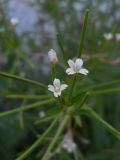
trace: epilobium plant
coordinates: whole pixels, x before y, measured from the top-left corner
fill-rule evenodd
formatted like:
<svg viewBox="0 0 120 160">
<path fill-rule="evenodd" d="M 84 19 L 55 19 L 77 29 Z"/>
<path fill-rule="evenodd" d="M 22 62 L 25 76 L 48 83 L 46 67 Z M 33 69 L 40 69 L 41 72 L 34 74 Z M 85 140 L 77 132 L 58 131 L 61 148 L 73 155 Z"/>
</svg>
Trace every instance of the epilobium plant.
<svg viewBox="0 0 120 160">
<path fill-rule="evenodd" d="M 74 153 L 78 160 L 82 158 L 78 156 L 80 155 L 76 155 L 77 145 L 76 141 L 74 139 L 75 135 L 73 131 L 75 130 L 73 123 L 74 123 L 80 126 L 82 125 L 80 120 L 81 114 L 87 115 L 96 119 L 100 123 L 117 138 L 120 140 L 120 132 L 118 131 L 105 121 L 94 111 L 92 107 L 89 106 L 88 102 L 88 98 L 93 97 L 91 96 L 102 94 L 115 92 L 119 92 L 120 88 L 114 88 L 110 89 L 111 85 L 120 83 L 120 80 L 118 80 L 101 84 L 97 84 L 81 90 L 80 83 L 77 83 L 77 80 L 80 81 L 81 76 L 88 75 L 88 70 L 83 67 L 83 61 L 81 58 L 81 56 L 83 49 L 88 18 L 88 10 L 86 10 L 82 29 L 80 41 L 78 48 L 77 54 L 77 58 L 75 61 L 67 59 L 64 49 L 62 39 L 60 34 L 57 35 L 58 41 L 64 61 L 64 66 L 66 66 L 68 60 L 69 68 L 64 68 L 63 72 L 66 76 L 61 78 L 60 80 L 56 78 L 57 76 L 56 66 L 59 61 L 58 60 L 56 52 L 54 50 L 50 50 L 48 54 L 51 63 L 52 71 L 52 75 L 51 82 L 54 85 L 46 85 L 42 83 L 38 82 L 25 78 L 9 74 L 4 72 L 0 72 L 0 75 L 9 78 L 25 82 L 25 83 L 37 86 L 46 91 L 46 94 L 40 95 L 7 95 L 6 97 L 10 98 L 31 99 L 36 99 L 41 100 L 34 103 L 27 105 L 23 105 L 22 107 L 18 108 L 8 111 L 0 113 L 0 117 L 8 115 L 15 113 L 23 112 L 23 111 L 37 107 L 43 107 L 41 111 L 45 113 L 38 119 L 37 118 L 33 124 L 38 125 L 41 123 L 49 122 L 44 126 L 45 129 L 43 134 L 37 135 L 36 141 L 16 158 L 16 160 L 23 160 L 27 158 L 36 148 L 42 148 L 41 152 L 38 155 L 38 159 L 45 160 L 49 160 L 54 158 L 55 148 L 61 148 L 59 153 L 60 155 L 62 151 L 61 149 L 66 150 L 70 153 Z M 54 96 L 52 97 L 49 91 L 53 92 Z M 46 140 L 50 141 L 46 147 Z M 102 87 L 106 87 L 106 89 L 99 89 Z M 79 76 L 77 73 L 84 74 Z M 47 108 L 43 109 L 46 104 Z M 63 81 L 64 79 L 64 83 L 60 83 Z M 65 74 L 65 70 L 66 72 L 68 75 Z M 78 88 L 75 90 L 76 86 Z"/>
</svg>

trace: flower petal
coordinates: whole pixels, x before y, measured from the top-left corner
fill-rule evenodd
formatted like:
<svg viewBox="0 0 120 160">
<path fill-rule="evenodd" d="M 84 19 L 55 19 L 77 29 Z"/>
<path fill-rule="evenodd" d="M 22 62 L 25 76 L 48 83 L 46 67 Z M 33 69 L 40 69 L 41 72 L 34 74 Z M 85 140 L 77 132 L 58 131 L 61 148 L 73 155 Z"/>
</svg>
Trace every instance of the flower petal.
<svg viewBox="0 0 120 160">
<path fill-rule="evenodd" d="M 61 95 L 61 91 L 59 92 L 54 92 L 54 96 L 57 97 Z"/>
<path fill-rule="evenodd" d="M 83 63 L 83 60 L 79 58 L 78 59 L 77 58 L 75 62 L 76 68 L 78 70 L 82 67 Z"/>
<path fill-rule="evenodd" d="M 67 74 L 70 75 L 75 74 L 75 71 L 71 68 L 67 68 L 66 71 Z"/>
<path fill-rule="evenodd" d="M 61 90 L 65 90 L 68 86 L 67 84 L 62 84 L 61 86 Z"/>
<path fill-rule="evenodd" d="M 69 66 L 74 69 L 75 68 L 75 64 L 73 60 L 69 59 L 68 62 Z"/>
<path fill-rule="evenodd" d="M 55 78 L 53 83 L 55 87 L 59 87 L 60 89 L 60 80 Z"/>
<path fill-rule="evenodd" d="M 48 85 L 48 89 L 49 91 L 54 92 L 54 86 L 52 85 Z"/>
<path fill-rule="evenodd" d="M 57 97 L 59 96 L 57 92 L 54 92 L 54 96 Z"/>
<path fill-rule="evenodd" d="M 86 75 L 90 72 L 89 71 L 87 69 L 83 68 L 81 69 L 80 69 L 79 73 Z"/>
<path fill-rule="evenodd" d="M 61 94 L 61 90 L 60 92 L 57 92 L 58 96 L 62 95 Z"/>
</svg>

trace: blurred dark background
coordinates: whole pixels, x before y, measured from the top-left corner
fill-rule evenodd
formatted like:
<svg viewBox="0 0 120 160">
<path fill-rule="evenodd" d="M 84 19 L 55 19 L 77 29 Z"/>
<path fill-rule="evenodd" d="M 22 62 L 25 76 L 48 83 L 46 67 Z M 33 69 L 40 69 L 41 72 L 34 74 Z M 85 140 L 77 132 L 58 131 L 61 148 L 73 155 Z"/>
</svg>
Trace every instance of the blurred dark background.
<svg viewBox="0 0 120 160">
<path fill-rule="evenodd" d="M 50 63 L 46 53 L 52 48 L 55 49 L 60 59 L 60 49 L 57 43 L 56 33 L 61 33 L 63 37 L 66 54 L 67 58 L 75 57 L 80 37 L 83 19 L 83 13 L 87 7 L 90 11 L 85 44 L 84 51 L 82 56 L 85 60 L 87 65 L 90 70 L 90 75 L 85 81 L 88 85 L 120 79 L 120 0 L 38 0 L 0 0 L 0 70 L 13 74 L 39 81 L 48 84 L 50 80 Z M 32 124 L 33 120 L 39 118 L 39 112 L 41 111 L 39 108 L 32 111 L 24 112 L 24 122 L 25 127 L 21 129 L 19 114 L 15 114 L 10 116 L 0 117 L 0 160 L 13 160 L 18 154 L 29 146 L 34 142 L 35 137 L 44 126 L 44 124 L 36 127 Z M 120 160 L 120 142 L 93 120 L 83 117 L 83 125 L 82 129 L 78 131 L 83 139 L 82 143 L 77 141 L 79 148 L 82 152 L 86 160 Z M 28 100 L 13 100 L 3 97 L 7 94 L 41 94 L 39 88 L 30 86 L 25 84 L 0 77 L 0 112 L 18 107 L 23 104 L 27 104 Z M 96 96 L 91 99 L 90 105 L 94 106 L 94 109 L 107 121 L 117 129 L 120 130 L 120 93 L 116 93 L 100 96 Z M 37 151 L 30 156 L 27 160 L 37 160 L 36 155 Z M 59 77 L 64 73 L 59 72 Z"/>
</svg>

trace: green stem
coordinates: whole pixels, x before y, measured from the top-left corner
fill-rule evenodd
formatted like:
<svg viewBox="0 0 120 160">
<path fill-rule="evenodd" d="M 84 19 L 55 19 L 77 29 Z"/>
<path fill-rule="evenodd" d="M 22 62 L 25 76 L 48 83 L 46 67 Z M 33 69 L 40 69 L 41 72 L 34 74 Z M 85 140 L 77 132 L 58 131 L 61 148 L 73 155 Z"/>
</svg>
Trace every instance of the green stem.
<svg viewBox="0 0 120 160">
<path fill-rule="evenodd" d="M 52 141 L 48 147 L 48 148 L 41 160 L 48 160 L 49 159 L 49 155 L 51 151 L 55 145 L 60 135 L 63 130 L 66 123 L 68 119 L 68 115 L 66 115 L 66 116 L 62 122 L 62 123 L 58 129 L 57 132 Z"/>
<path fill-rule="evenodd" d="M 52 63 L 51 65 L 52 71 L 51 75 L 52 73 L 52 80 L 53 82 L 56 76 L 55 64 Z"/>
<path fill-rule="evenodd" d="M 90 10 L 86 9 L 84 17 L 84 20 L 82 29 L 80 41 L 77 53 L 77 57 L 81 57 L 82 52 L 83 50 L 85 38 L 87 26 L 88 18 L 89 11 Z"/>
<path fill-rule="evenodd" d="M 77 76 L 78 75 L 74 75 L 72 83 L 70 88 L 69 95 L 68 99 L 70 100 L 72 96 L 73 90 L 74 92 L 74 87 Z"/>
<path fill-rule="evenodd" d="M 11 109 L 13 110 L 2 112 L 0 113 L 0 117 L 8 115 L 22 111 L 30 109 L 41 106 L 52 103 L 53 101 L 54 103 L 54 99 L 48 99 L 50 100 L 45 100 L 41 102 L 37 102 L 29 105 L 24 106 L 21 108 Z"/>
<path fill-rule="evenodd" d="M 14 75 L 8 73 L 2 72 L 0 72 L 0 76 L 1 76 L 13 79 L 17 80 L 22 81 L 29 84 L 38 86 L 46 89 L 47 87 L 47 86 L 39 82 L 35 81 L 25 78 Z"/>
<path fill-rule="evenodd" d="M 27 149 L 24 153 L 19 156 L 16 160 L 23 160 L 24 159 L 36 149 L 34 148 L 36 148 L 40 145 L 43 140 L 53 128 L 57 122 L 60 116 L 60 114 L 57 118 L 56 117 L 54 121 L 53 119 L 53 121 L 49 127 L 47 129 L 35 142 L 36 143 L 33 143 L 31 147 Z"/>
</svg>

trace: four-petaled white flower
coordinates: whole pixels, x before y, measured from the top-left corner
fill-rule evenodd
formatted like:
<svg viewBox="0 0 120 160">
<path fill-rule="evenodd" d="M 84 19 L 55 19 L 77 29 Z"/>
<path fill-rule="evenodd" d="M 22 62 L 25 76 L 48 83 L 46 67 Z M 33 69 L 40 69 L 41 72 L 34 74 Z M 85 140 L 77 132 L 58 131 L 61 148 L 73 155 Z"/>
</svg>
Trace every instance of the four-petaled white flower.
<svg viewBox="0 0 120 160">
<path fill-rule="evenodd" d="M 48 90 L 54 93 L 55 98 L 56 97 L 60 96 L 62 91 L 66 89 L 68 86 L 67 84 L 61 84 L 60 80 L 55 78 L 53 82 L 53 85 L 48 85 Z"/>
<path fill-rule="evenodd" d="M 57 55 L 55 51 L 56 50 L 51 49 L 48 53 L 48 56 L 51 62 L 54 64 L 58 63 L 58 60 Z"/>
<path fill-rule="evenodd" d="M 71 68 L 67 68 L 66 71 L 67 74 L 70 75 L 74 74 L 79 73 L 86 75 L 90 72 L 86 69 L 82 67 L 83 65 L 83 60 L 79 58 L 75 60 L 75 63 L 74 61 L 70 59 L 69 61 L 68 59 L 68 63 L 70 67 Z"/>
</svg>

